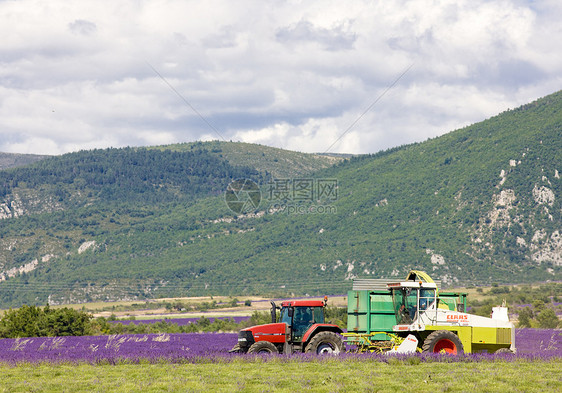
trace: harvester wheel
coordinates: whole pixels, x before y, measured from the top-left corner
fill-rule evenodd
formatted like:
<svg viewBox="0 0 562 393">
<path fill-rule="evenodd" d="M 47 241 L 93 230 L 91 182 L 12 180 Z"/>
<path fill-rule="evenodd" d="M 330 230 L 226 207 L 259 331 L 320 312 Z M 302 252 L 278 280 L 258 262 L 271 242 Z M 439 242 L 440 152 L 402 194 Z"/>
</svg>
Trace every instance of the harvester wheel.
<svg viewBox="0 0 562 393">
<path fill-rule="evenodd" d="M 450 331 L 446 330 L 439 330 L 431 333 L 424 341 L 422 349 L 422 352 L 426 352 L 439 353 L 443 352 L 449 354 L 458 354 L 464 351 L 463 345 L 458 336 L 454 333 Z"/>
<path fill-rule="evenodd" d="M 334 332 L 329 331 L 325 331 L 317 334 L 311 339 L 305 350 L 306 353 L 327 354 L 338 354 L 344 350 L 344 346 L 342 338 Z"/>
<path fill-rule="evenodd" d="M 276 346 L 270 342 L 266 341 L 259 341 L 253 344 L 252 344 L 248 350 L 248 353 L 256 353 L 261 354 L 265 353 L 274 354 L 280 353 L 279 352 Z"/>
</svg>

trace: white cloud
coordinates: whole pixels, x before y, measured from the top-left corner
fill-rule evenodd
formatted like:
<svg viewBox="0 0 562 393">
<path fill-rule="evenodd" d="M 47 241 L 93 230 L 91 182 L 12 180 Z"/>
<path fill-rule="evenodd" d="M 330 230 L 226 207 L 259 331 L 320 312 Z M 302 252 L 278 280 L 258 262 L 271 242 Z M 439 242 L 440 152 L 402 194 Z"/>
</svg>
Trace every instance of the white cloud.
<svg viewBox="0 0 562 393">
<path fill-rule="evenodd" d="M 68 25 L 69 28 L 73 33 L 82 35 L 86 36 L 94 34 L 96 32 L 97 28 L 96 24 L 88 21 L 86 20 L 78 19 Z"/>
<path fill-rule="evenodd" d="M 109 3 L 25 0 L 0 2 L 0 151 L 60 154 L 67 151 L 97 147 L 156 144 L 221 138 L 254 142 L 303 151 L 322 152 L 336 142 L 330 152 L 369 152 L 433 137 L 559 90 L 562 80 L 562 53 L 557 46 L 562 38 L 562 7 L 557 1 L 481 0 L 449 2 L 430 0 L 385 2 L 297 1 L 264 2 L 252 0 L 231 1 L 145 1 L 122 0 Z M 389 85 L 411 64 L 411 70 L 381 97 Z M 375 100 L 373 108 L 348 129 Z M 150 68 L 152 64 L 165 81 Z"/>
</svg>

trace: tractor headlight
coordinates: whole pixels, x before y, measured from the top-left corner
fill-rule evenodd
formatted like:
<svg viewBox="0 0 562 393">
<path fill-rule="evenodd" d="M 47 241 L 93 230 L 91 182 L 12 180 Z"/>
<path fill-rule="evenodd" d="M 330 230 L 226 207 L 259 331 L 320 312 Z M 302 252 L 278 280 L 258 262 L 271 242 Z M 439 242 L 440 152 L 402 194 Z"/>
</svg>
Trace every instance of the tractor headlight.
<svg viewBox="0 0 562 393">
<path fill-rule="evenodd" d="M 252 331 L 240 331 L 238 335 L 238 343 L 241 349 L 249 348 L 255 342 Z"/>
</svg>

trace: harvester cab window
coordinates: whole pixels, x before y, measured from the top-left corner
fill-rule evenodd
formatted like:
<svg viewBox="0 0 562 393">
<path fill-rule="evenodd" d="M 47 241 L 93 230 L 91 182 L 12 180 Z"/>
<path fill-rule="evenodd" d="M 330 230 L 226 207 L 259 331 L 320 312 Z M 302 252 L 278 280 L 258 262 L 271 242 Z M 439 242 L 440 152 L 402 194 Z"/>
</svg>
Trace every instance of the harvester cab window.
<svg viewBox="0 0 562 393">
<path fill-rule="evenodd" d="M 393 301 L 396 315 L 397 324 L 411 324 L 417 316 L 418 306 L 418 289 L 412 288 L 399 288 L 392 290 Z"/>
<path fill-rule="evenodd" d="M 421 289 L 420 291 L 419 308 L 420 312 L 425 310 L 431 306 L 435 300 L 435 289 Z"/>
</svg>

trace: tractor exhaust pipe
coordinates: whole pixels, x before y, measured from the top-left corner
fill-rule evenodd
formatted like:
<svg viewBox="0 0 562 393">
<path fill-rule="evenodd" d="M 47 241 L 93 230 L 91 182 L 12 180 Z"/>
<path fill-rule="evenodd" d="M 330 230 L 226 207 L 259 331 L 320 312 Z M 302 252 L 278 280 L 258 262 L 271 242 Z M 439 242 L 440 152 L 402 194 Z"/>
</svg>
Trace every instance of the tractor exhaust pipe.
<svg viewBox="0 0 562 393">
<path fill-rule="evenodd" d="M 270 301 L 271 305 L 272 305 L 271 310 L 271 319 L 272 323 L 276 323 L 276 308 L 277 310 L 276 304 L 272 301 Z"/>
</svg>

